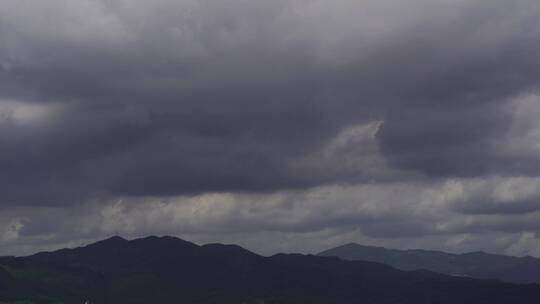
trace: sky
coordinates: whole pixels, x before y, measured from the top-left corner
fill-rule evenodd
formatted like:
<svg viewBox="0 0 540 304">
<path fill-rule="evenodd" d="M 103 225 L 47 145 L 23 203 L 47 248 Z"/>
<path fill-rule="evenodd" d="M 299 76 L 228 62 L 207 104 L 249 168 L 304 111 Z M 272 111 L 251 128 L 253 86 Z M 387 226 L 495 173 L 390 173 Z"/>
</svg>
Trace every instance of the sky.
<svg viewBox="0 0 540 304">
<path fill-rule="evenodd" d="M 157 0 L 0 0 L 0 255 L 24 255 L 44 250 L 76 246 L 115 235 L 132 238 L 150 235 L 173 235 L 198 243 L 235 243 L 262 254 L 285 252 L 314 253 L 349 242 L 398 248 L 423 248 L 453 252 L 482 251 L 521 256 L 540 256 L 540 20 L 540 3 L 536 0 Z"/>
</svg>

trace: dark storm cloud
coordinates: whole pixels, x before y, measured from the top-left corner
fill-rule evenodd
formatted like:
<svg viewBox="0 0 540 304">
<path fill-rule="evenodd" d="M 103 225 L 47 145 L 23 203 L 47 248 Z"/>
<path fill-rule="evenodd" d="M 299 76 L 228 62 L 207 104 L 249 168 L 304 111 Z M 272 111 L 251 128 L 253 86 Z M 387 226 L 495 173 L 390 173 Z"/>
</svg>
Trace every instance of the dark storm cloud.
<svg viewBox="0 0 540 304">
<path fill-rule="evenodd" d="M 508 100 L 527 92 L 537 92 L 540 67 L 540 61 L 534 54 L 539 45 L 536 35 L 540 29 L 537 4 L 525 1 L 519 1 L 508 6 L 499 1 L 489 10 L 484 7 L 471 8 L 468 15 L 471 19 L 460 19 L 460 25 L 452 26 L 439 33 L 441 37 L 438 45 L 428 44 L 427 49 L 418 49 L 425 57 L 417 65 L 429 71 L 422 78 L 412 77 L 416 85 L 406 89 L 399 102 L 390 110 L 378 135 L 382 152 L 393 164 L 403 168 L 420 170 L 432 176 L 446 177 L 450 176 L 473 177 L 493 174 L 498 175 L 526 175 L 535 176 L 539 174 L 538 149 L 518 152 L 506 150 L 500 146 L 513 144 L 507 133 L 516 118 L 508 106 Z M 523 134 L 511 134 L 518 137 Z"/>
<path fill-rule="evenodd" d="M 506 112 L 497 104 L 499 100 L 493 100 L 494 104 L 478 105 L 473 102 L 465 106 L 453 105 L 428 105 L 422 108 L 413 107 L 397 110 L 385 121 L 378 135 L 382 153 L 389 159 L 391 163 L 402 168 L 420 170 L 431 176 L 446 177 L 477 177 L 489 175 L 519 175 L 537 176 L 540 169 L 537 153 L 532 154 L 527 151 L 507 151 L 500 146 L 513 144 L 506 134 L 512 123 L 512 114 Z"/>
<path fill-rule="evenodd" d="M 377 135 L 383 156 L 398 168 L 439 176 L 482 176 L 486 174 L 538 175 L 538 154 L 500 150 L 508 138 L 500 136 L 512 128 L 513 114 L 506 106 L 509 98 L 535 89 L 540 70 L 538 32 L 538 4 L 533 1 L 479 1 L 431 4 L 417 0 L 417 11 L 396 0 L 385 3 L 341 1 L 331 5 L 320 1 L 164 1 L 127 3 L 122 1 L 50 1 L 32 2 L 0 1 L 0 99 L 20 108 L 21 113 L 48 112 L 30 120 L 7 111 L 0 125 L 2 204 L 50 205 L 127 195 L 138 196 L 195 194 L 215 191 L 264 192 L 367 180 L 363 171 L 338 166 L 339 157 L 322 164 L 305 165 L 348 126 L 384 121 Z M 390 19 L 383 27 L 377 17 L 358 20 L 357 15 L 371 12 Z M 404 12 L 391 18 L 401 7 Z"/>
</svg>

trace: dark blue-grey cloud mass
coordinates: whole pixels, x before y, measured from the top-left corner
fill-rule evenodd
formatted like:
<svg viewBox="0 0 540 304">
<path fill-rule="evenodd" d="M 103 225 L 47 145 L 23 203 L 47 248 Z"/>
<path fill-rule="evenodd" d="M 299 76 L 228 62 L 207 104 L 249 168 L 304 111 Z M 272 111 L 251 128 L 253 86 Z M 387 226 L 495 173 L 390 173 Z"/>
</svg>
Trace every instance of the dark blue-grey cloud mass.
<svg viewBox="0 0 540 304">
<path fill-rule="evenodd" d="M 0 0 L 0 209 L 11 215 L 2 233 L 7 240 L 18 234 L 34 238 L 44 222 L 35 218 L 33 208 L 85 209 L 96 210 L 120 198 L 147 209 L 147 199 L 203 196 L 213 192 L 260 196 L 285 195 L 336 186 L 357 187 L 380 185 L 379 191 L 393 193 L 396 184 L 409 184 L 428 191 L 446 183 L 487 183 L 474 189 L 451 190 L 441 204 L 458 219 L 442 223 L 440 216 L 414 212 L 420 205 L 396 215 L 386 208 L 396 200 L 383 195 L 361 212 L 318 220 L 316 208 L 326 210 L 325 204 L 303 206 L 315 209 L 308 215 L 301 213 L 290 222 L 308 219 L 305 223 L 265 226 L 267 230 L 314 231 L 355 226 L 370 237 L 447 235 L 485 229 L 505 233 L 506 221 L 486 224 L 485 215 L 532 216 L 537 210 L 537 194 L 522 184 L 532 184 L 540 174 L 540 124 L 535 121 L 540 109 L 539 85 L 540 73 L 540 5 L 534 0 L 412 1 L 339 0 L 263 1 L 232 0 L 220 1 L 176 1 L 68 0 L 16 1 Z M 500 186 L 519 179 L 519 194 Z M 87 228 L 82 234 L 97 238 L 104 230 Z M 148 224 L 139 231 L 172 232 Z M 235 230 L 258 230 L 250 223 Z M 475 222 L 462 220 L 469 216 L 483 217 Z M 55 238 L 66 227 L 49 232 Z M 288 208 L 293 205 L 282 203 L 274 208 Z M 425 195 L 436 201 L 436 194 Z"/>
</svg>

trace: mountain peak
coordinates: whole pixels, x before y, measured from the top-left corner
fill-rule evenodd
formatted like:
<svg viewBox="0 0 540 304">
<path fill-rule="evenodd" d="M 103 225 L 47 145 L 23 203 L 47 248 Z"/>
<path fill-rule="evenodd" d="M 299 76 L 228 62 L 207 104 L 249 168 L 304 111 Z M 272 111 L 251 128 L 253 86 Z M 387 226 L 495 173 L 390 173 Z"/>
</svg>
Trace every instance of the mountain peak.
<svg viewBox="0 0 540 304">
<path fill-rule="evenodd" d="M 320 256 L 331 256 L 335 254 L 336 253 L 351 252 L 355 252 L 359 250 L 362 251 L 368 251 L 377 252 L 383 250 L 390 250 L 383 247 L 369 246 L 363 245 L 356 243 L 352 242 L 327 250 L 323 251 L 318 254 Z"/>
<path fill-rule="evenodd" d="M 130 242 L 130 241 L 127 240 L 119 236 L 112 236 L 112 237 L 92 243 L 87 245 L 81 248 L 105 247 L 116 247 L 121 246 Z"/>
<path fill-rule="evenodd" d="M 109 238 L 103 240 L 100 242 L 110 242 L 123 243 L 128 241 L 128 240 L 121 237 L 121 236 L 116 235 Z"/>
</svg>

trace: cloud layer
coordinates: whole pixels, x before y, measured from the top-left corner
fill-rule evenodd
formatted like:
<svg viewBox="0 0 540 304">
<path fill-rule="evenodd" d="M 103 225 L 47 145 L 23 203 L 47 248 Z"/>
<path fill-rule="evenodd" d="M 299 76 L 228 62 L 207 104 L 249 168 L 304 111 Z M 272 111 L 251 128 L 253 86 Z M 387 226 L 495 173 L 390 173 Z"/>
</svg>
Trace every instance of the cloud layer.
<svg viewBox="0 0 540 304">
<path fill-rule="evenodd" d="M 113 233 L 140 235 L 152 233 L 187 235 L 200 240 L 253 240 L 250 246 L 265 252 L 271 251 L 263 240 L 293 239 L 291 250 L 304 250 L 355 239 L 383 243 L 393 238 L 397 247 L 416 239 L 419 246 L 452 249 L 460 244 L 502 252 L 539 254 L 535 239 L 538 205 L 536 189 L 540 175 L 540 96 L 538 90 L 540 40 L 540 5 L 534 0 L 413 1 L 291 0 L 267 1 L 229 0 L 220 1 L 26 0 L 16 1 L 0 0 L 0 211 L 3 218 L 0 239 L 14 253 L 101 237 Z M 67 219 L 64 225 L 50 219 L 58 216 Z M 482 235 L 491 241 L 479 242 Z"/>
</svg>

